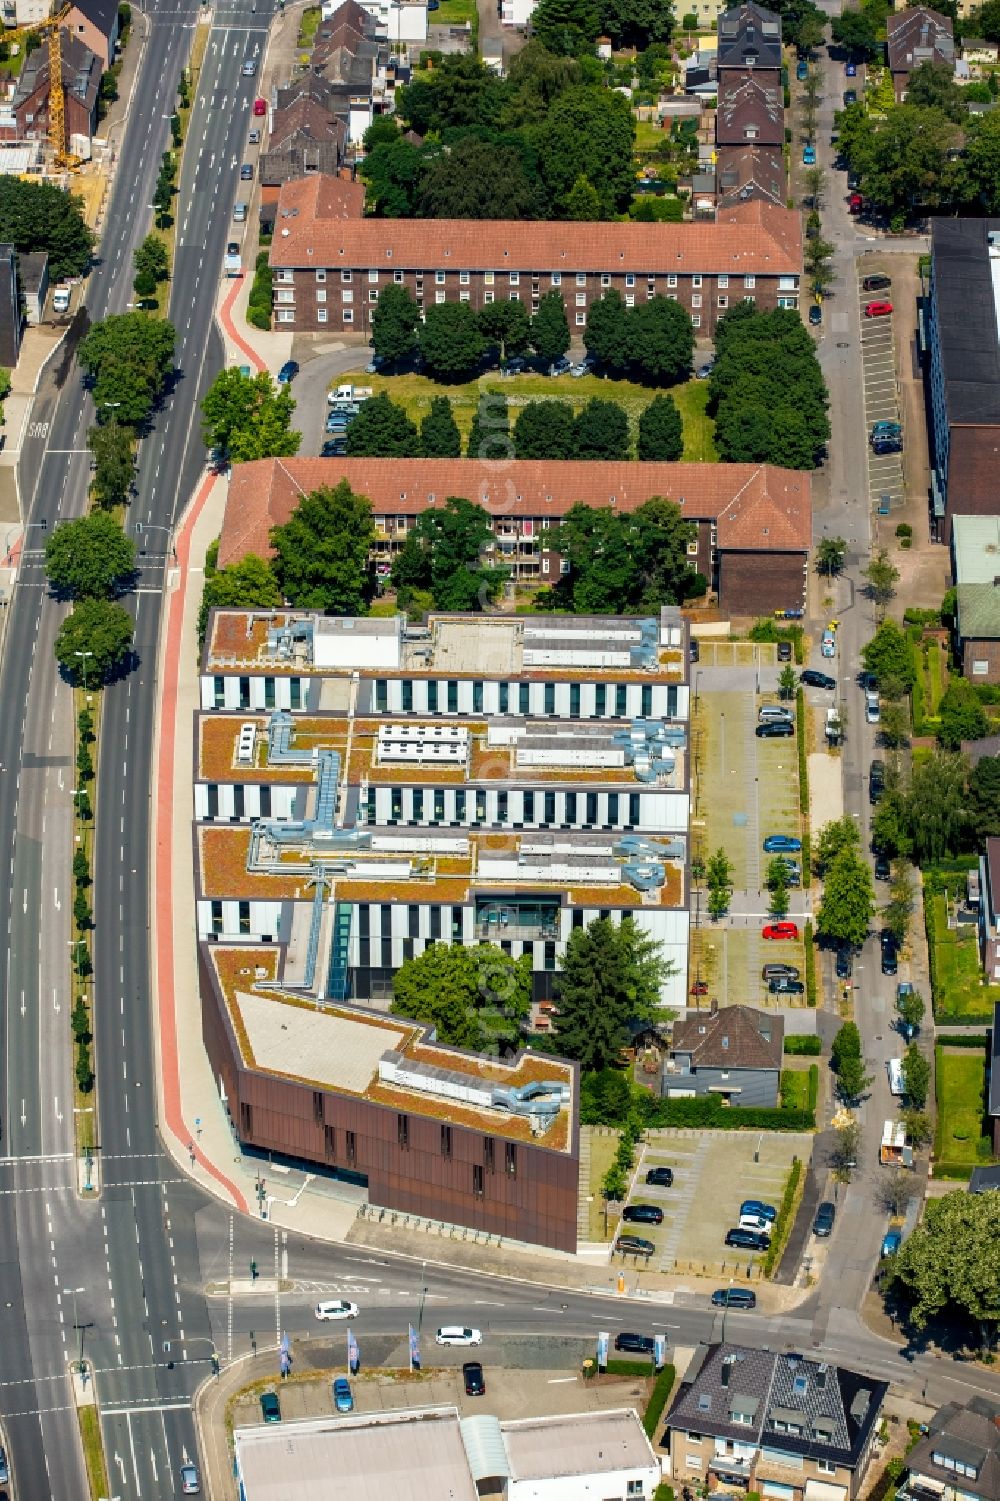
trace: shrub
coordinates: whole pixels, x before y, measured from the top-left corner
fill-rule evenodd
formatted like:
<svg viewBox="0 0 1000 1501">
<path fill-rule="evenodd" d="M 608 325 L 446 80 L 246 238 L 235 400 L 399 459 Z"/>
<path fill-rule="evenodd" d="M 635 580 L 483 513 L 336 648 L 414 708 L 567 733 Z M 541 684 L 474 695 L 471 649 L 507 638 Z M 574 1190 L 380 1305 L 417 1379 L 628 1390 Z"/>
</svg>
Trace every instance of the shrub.
<svg viewBox="0 0 1000 1501">
<path fill-rule="evenodd" d="M 779 1261 L 791 1229 L 796 1194 L 802 1171 L 802 1163 L 798 1157 L 794 1157 L 791 1166 L 773 1229 L 770 1245 L 765 1255 L 763 1266 L 764 1276 L 770 1276 Z"/>
<path fill-rule="evenodd" d="M 796 731 L 798 766 L 800 811 L 803 821 L 802 848 L 802 884 L 804 888 L 811 884 L 811 837 L 809 819 L 809 792 L 806 743 L 808 722 L 803 689 L 799 687 L 796 693 Z"/>
<path fill-rule="evenodd" d="M 256 259 L 254 277 L 247 305 L 247 320 L 252 326 L 264 330 L 269 330 L 271 325 L 272 281 L 267 251 L 260 251 Z"/>
<path fill-rule="evenodd" d="M 895 529 L 895 534 L 897 538 L 908 538 L 913 536 L 913 529 L 910 524 L 903 522 L 897 525 Z"/>
<path fill-rule="evenodd" d="M 822 1038 L 816 1034 L 792 1034 L 784 1036 L 783 1051 L 786 1055 L 809 1056 L 818 1056 L 822 1051 Z"/>
<path fill-rule="evenodd" d="M 94 1084 L 94 1076 L 91 1061 L 90 1048 L 87 1042 L 81 1040 L 78 1044 L 75 1072 L 77 1085 L 82 1094 L 86 1094 L 92 1091 Z"/>
<path fill-rule="evenodd" d="M 666 1364 L 658 1373 L 643 1418 L 643 1424 L 647 1437 L 653 1438 L 674 1384 L 676 1374 L 673 1365 Z"/>
<path fill-rule="evenodd" d="M 817 993 L 815 967 L 815 946 L 812 919 L 806 919 L 803 931 L 805 980 L 807 1004 L 814 1009 L 817 1004 Z"/>
<path fill-rule="evenodd" d="M 816 1129 L 814 1111 L 756 1107 L 724 1107 L 717 1097 L 669 1099 L 647 1096 L 640 1102 L 646 1124 L 658 1127 L 675 1127 L 729 1130 L 768 1130 L 803 1131 Z"/>
<path fill-rule="evenodd" d="M 808 1071 L 808 1083 L 807 1108 L 811 1111 L 815 1112 L 818 1101 L 819 1070 L 818 1065 L 812 1064 Z"/>
</svg>

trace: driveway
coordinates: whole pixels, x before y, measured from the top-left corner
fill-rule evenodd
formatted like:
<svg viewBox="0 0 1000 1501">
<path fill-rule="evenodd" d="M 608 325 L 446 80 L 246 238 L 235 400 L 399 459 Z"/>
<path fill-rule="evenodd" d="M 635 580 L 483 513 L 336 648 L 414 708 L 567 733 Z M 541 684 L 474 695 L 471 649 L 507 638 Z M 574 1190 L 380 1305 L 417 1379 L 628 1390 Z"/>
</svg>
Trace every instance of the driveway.
<svg viewBox="0 0 1000 1501">
<path fill-rule="evenodd" d="M 294 355 L 300 362 L 300 370 L 293 383 L 292 389 L 296 404 L 293 425 L 303 435 L 299 453 L 304 456 L 318 456 L 326 436 L 327 393 L 335 378 L 349 372 L 362 372 L 369 359 L 368 345 L 357 344 L 333 348 L 321 354 L 314 354 L 310 343 L 304 337 L 295 340 Z"/>
</svg>

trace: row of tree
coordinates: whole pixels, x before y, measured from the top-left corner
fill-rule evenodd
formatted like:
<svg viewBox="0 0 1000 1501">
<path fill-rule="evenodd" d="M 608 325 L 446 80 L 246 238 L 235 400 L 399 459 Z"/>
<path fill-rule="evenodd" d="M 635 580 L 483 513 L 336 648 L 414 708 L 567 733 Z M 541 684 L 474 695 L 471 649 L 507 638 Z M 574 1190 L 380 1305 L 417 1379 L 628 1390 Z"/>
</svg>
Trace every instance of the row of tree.
<svg viewBox="0 0 1000 1501">
<path fill-rule="evenodd" d="M 610 372 L 620 376 L 627 375 L 652 384 L 673 384 L 689 379 L 694 349 L 694 331 L 689 314 L 678 302 L 663 296 L 656 296 L 629 308 L 618 291 L 611 290 L 589 308 L 584 340 L 588 352 Z"/>
<path fill-rule="evenodd" d="M 520 411 L 511 430 L 506 400 L 502 392 L 487 392 L 481 398 L 466 447 L 467 457 L 490 459 L 627 461 L 632 455 L 627 412 L 619 404 L 594 397 L 577 412 L 569 401 L 556 399 L 528 402 Z M 367 400 L 346 431 L 346 449 L 351 457 L 458 458 L 462 451 L 461 435 L 448 397 L 435 397 L 419 428 L 401 407 L 383 392 Z M 642 411 L 638 425 L 637 458 L 642 461 L 676 461 L 683 453 L 683 432 L 680 414 L 670 396 L 657 396 Z M 255 426 L 248 430 L 251 447 L 258 450 L 263 429 Z M 220 425 L 206 425 L 206 437 L 224 432 Z"/>
<path fill-rule="evenodd" d="M 792 469 L 812 469 L 821 461 L 830 433 L 827 390 L 818 362 L 815 345 L 798 312 L 780 308 L 770 312 L 758 311 L 752 302 L 743 301 L 728 309 L 716 328 L 716 358 L 710 380 L 710 407 L 716 418 L 715 441 L 721 457 L 728 462 L 766 462 Z"/>
</svg>

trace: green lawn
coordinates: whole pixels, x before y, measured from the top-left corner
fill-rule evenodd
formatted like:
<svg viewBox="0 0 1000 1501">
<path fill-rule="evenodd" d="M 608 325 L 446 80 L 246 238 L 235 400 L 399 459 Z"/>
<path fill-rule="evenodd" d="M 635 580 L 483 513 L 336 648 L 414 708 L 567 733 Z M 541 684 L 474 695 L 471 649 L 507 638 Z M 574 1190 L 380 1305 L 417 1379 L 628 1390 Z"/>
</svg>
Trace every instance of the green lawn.
<svg viewBox="0 0 1000 1501">
<path fill-rule="evenodd" d="M 297 43 L 298 48 L 310 48 L 321 21 L 322 12 L 320 6 L 306 8 L 302 14 Z"/>
<path fill-rule="evenodd" d="M 620 404 L 627 412 L 632 443 L 637 441 L 639 416 L 658 391 L 626 380 L 615 380 L 592 375 L 554 379 L 533 372 L 504 379 L 496 375 L 467 383 L 442 385 L 423 375 L 369 376 L 362 370 L 337 375 L 337 384 L 350 381 L 373 389 L 376 394 L 384 392 L 403 407 L 416 424 L 429 412 L 432 399 L 443 394 L 448 397 L 464 441 L 468 435 L 478 401 L 486 390 L 498 390 L 506 397 L 512 423 L 521 407 L 531 400 L 554 398 L 570 402 L 577 411 L 594 397 Z M 684 461 L 711 462 L 718 459 L 714 444 L 714 423 L 706 412 L 709 382 L 693 380 L 668 391 L 678 405 L 684 425 Z"/>
<path fill-rule="evenodd" d="M 802 1110 L 808 1109 L 809 1082 L 809 1070 L 799 1070 L 787 1069 L 781 1071 L 781 1104 L 783 1108 Z"/>
<path fill-rule="evenodd" d="M 640 155 L 653 150 L 664 142 L 670 139 L 669 130 L 665 130 L 654 122 L 648 121 L 637 121 L 635 125 L 635 143 L 634 150 L 635 154 Z"/>
<path fill-rule="evenodd" d="M 977 1149 L 983 1135 L 984 1117 L 985 1055 L 974 1050 L 950 1051 L 939 1045 L 936 1049 L 936 1095 L 938 1118 L 934 1149 L 936 1158 L 941 1161 L 972 1166 L 982 1160 Z"/>
<path fill-rule="evenodd" d="M 428 19 L 432 24 L 449 25 L 462 25 L 473 22 L 476 12 L 476 0 L 441 0 L 438 10 L 430 13 Z"/>
<path fill-rule="evenodd" d="M 947 903 L 944 895 L 936 894 L 932 897 L 935 939 L 931 961 L 934 969 L 935 989 L 935 1009 L 939 1015 L 958 1015 L 978 1018 L 991 1016 L 994 1002 L 1000 999 L 1000 986 L 983 984 L 978 942 L 975 930 L 966 926 L 959 929 L 948 929 L 947 924 Z"/>
</svg>

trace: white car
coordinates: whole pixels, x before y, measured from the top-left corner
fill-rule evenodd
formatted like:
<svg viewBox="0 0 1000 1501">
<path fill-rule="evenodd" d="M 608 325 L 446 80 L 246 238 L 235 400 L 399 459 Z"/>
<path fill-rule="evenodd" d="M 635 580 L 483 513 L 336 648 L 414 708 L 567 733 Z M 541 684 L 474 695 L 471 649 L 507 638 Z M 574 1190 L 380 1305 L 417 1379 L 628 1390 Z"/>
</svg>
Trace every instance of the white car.
<svg viewBox="0 0 1000 1501">
<path fill-rule="evenodd" d="M 828 629 L 823 634 L 821 645 L 821 655 L 825 658 L 834 658 L 836 651 L 836 638 L 834 632 Z"/>
<path fill-rule="evenodd" d="M 322 1302 L 316 1305 L 315 1316 L 317 1320 L 323 1321 L 352 1319 L 358 1315 L 358 1306 L 348 1301 L 335 1300 Z"/>
<path fill-rule="evenodd" d="M 255 59 L 246 59 L 242 66 L 242 75 L 245 77 L 255 77 L 257 70 L 257 63 Z"/>
<path fill-rule="evenodd" d="M 866 722 L 870 724 L 878 724 L 880 721 L 880 701 L 878 693 L 874 691 L 867 691 L 865 697 L 865 714 Z"/>
<path fill-rule="evenodd" d="M 445 1326 L 437 1330 L 435 1338 L 438 1345 L 447 1346 L 479 1346 L 482 1342 L 482 1334 L 480 1330 L 472 1328 L 457 1326 Z"/>
</svg>

